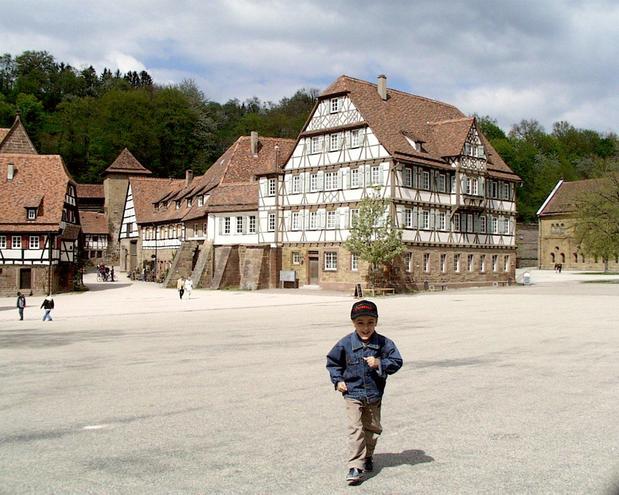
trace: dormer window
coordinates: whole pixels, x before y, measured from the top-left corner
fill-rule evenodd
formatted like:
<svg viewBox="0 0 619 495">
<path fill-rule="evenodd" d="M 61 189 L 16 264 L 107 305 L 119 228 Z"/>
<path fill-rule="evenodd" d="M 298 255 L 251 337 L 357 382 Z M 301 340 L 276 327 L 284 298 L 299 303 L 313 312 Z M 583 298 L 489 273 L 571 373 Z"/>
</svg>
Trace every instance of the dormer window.
<svg viewBox="0 0 619 495">
<path fill-rule="evenodd" d="M 204 204 L 204 197 L 203 195 L 199 195 L 197 199 L 197 203 L 198 207 L 202 207 Z"/>
<path fill-rule="evenodd" d="M 187 198 L 187 207 L 190 208 L 192 207 L 192 198 Z"/>
<path fill-rule="evenodd" d="M 330 101 L 330 113 L 336 113 L 340 111 L 340 98 L 332 98 Z"/>
<path fill-rule="evenodd" d="M 175 203 L 175 207 L 176 209 L 180 209 L 181 203 L 181 201 L 180 200 L 176 200 Z"/>
<path fill-rule="evenodd" d="M 27 219 L 30 220 L 35 220 L 37 215 L 37 211 L 36 208 L 27 208 Z"/>
</svg>

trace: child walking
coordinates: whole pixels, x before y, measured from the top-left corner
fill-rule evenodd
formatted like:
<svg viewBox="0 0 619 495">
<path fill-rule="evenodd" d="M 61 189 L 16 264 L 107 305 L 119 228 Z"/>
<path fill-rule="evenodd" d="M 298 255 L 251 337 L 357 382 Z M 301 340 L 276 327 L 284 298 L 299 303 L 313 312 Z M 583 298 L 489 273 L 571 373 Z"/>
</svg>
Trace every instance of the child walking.
<svg viewBox="0 0 619 495">
<path fill-rule="evenodd" d="M 401 368 L 403 361 L 398 350 L 393 341 L 375 332 L 378 319 L 378 308 L 372 301 L 360 300 L 351 307 L 351 318 L 355 331 L 341 339 L 328 353 L 326 366 L 335 389 L 342 394 L 345 400 L 348 423 L 349 453 L 347 481 L 352 485 L 362 482 L 364 473 L 373 470 L 373 455 L 377 440 L 382 431 L 381 422 L 381 402 L 386 382 L 387 376 L 396 372 Z"/>
</svg>

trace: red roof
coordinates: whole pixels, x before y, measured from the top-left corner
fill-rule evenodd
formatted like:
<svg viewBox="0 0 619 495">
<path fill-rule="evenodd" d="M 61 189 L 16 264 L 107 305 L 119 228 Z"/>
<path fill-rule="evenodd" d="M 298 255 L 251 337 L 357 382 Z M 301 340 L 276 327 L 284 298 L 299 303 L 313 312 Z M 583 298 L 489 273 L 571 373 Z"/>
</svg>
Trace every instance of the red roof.
<svg viewBox="0 0 619 495">
<path fill-rule="evenodd" d="M 0 153 L 31 154 L 38 154 L 28 135 L 20 119 L 19 115 L 17 115 L 13 124 L 10 129 L 0 129 Z"/>
<path fill-rule="evenodd" d="M 611 182 L 607 179 L 588 179 L 584 180 L 568 182 L 560 180 L 537 213 L 539 216 L 543 216 L 565 214 L 569 214 L 576 211 L 578 202 L 583 194 L 599 191 Z"/>
<path fill-rule="evenodd" d="M 77 198 L 104 198 L 104 188 L 103 184 L 77 184 Z"/>
<path fill-rule="evenodd" d="M 47 231 L 59 229 L 65 198 L 69 184 L 75 184 L 67 170 L 62 159 L 59 155 L 7 154 L 0 154 L 0 220 L 0 231 Z M 40 205 L 36 219 L 31 221 L 26 221 L 26 207 L 34 207 L 34 203 Z M 14 168 L 14 178 L 8 181 L 7 172 L 10 164 Z"/>
<path fill-rule="evenodd" d="M 109 228 L 104 214 L 98 212 L 84 211 L 80 210 L 79 213 L 82 230 L 85 234 L 108 234 Z"/>
<path fill-rule="evenodd" d="M 109 173 L 117 173 L 137 175 L 150 175 L 153 173 L 143 166 L 133 155 L 127 148 L 124 148 L 115 160 L 104 172 L 104 174 Z"/>
</svg>

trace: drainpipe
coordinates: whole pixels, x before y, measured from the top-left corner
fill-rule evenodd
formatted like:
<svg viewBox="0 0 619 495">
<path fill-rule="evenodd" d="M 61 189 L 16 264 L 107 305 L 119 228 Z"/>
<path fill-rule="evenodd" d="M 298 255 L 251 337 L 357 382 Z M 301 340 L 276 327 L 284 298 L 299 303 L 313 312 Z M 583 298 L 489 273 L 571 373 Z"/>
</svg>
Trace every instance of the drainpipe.
<svg viewBox="0 0 619 495">
<path fill-rule="evenodd" d="M 49 232 L 48 235 L 48 295 L 52 294 L 52 278 L 53 280 L 52 273 L 52 243 L 54 240 L 52 232 Z"/>
</svg>

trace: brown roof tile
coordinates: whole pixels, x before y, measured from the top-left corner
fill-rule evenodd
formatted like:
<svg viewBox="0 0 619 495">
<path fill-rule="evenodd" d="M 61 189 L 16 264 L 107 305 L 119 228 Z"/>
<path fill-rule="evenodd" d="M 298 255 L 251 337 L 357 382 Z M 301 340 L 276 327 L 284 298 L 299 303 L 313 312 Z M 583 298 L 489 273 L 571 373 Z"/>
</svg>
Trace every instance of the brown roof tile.
<svg viewBox="0 0 619 495">
<path fill-rule="evenodd" d="M 178 179 L 173 179 L 146 177 L 130 177 L 130 183 L 137 223 L 140 224 L 164 221 L 170 208 L 163 210 L 155 210 L 153 203 L 162 195 L 162 191 L 176 190 L 182 187 L 184 180 Z M 173 204 L 171 209 L 174 210 Z"/>
<path fill-rule="evenodd" d="M 321 94 L 320 98 L 326 98 L 339 94 L 348 94 L 351 100 L 387 151 L 392 155 L 401 155 L 416 158 L 446 163 L 445 157 L 459 155 L 469 130 L 475 119 L 466 116 L 452 105 L 389 88 L 387 92 L 387 99 L 383 100 L 378 93 L 376 84 L 345 76 L 341 76 Z M 500 157 L 482 134 L 482 141 L 488 153 L 488 170 L 491 175 L 496 171 L 513 180 L 520 180 Z M 423 151 L 418 151 L 408 142 L 407 137 L 415 141 L 423 141 Z"/>
<path fill-rule="evenodd" d="M 2 131 L 6 130 L 8 132 L 4 133 L 0 132 L 0 153 L 31 154 L 38 154 L 28 135 L 26 130 L 21 121 L 19 115 L 17 115 L 13 124 L 9 130 L 2 129 Z"/>
<path fill-rule="evenodd" d="M 103 184 L 77 184 L 77 189 L 76 193 L 78 198 L 104 198 L 104 188 Z"/>
<path fill-rule="evenodd" d="M 232 183 L 223 184 L 216 188 L 208 201 L 207 210 L 210 212 L 239 211 L 256 210 L 258 207 L 258 200 L 259 186 L 257 182 L 252 183 L 240 183 L 236 184 Z"/>
<path fill-rule="evenodd" d="M 80 220 L 82 231 L 86 234 L 108 234 L 109 228 L 104 214 L 97 212 L 79 210 Z"/>
<path fill-rule="evenodd" d="M 141 175 L 150 175 L 153 173 L 143 166 L 133 155 L 127 148 L 124 148 L 115 160 L 103 173 L 119 173 Z"/>
<path fill-rule="evenodd" d="M 551 193 L 538 213 L 539 216 L 562 214 L 568 214 L 574 212 L 577 208 L 578 201 L 583 194 L 601 190 L 604 186 L 609 184 L 608 179 L 588 179 L 586 180 L 575 181 L 569 182 L 561 181 Z"/>
<path fill-rule="evenodd" d="M 62 219 L 62 212 L 69 183 L 75 184 L 67 170 L 62 159 L 59 155 L 9 154 L 0 154 L 0 221 L 0 230 L 13 230 L 36 231 L 57 230 Z M 39 211 L 36 219 L 32 221 L 26 221 L 26 206 L 32 206 L 33 198 L 40 203 Z M 13 164 L 15 170 L 13 179 L 9 181 L 7 177 L 8 164 Z"/>
</svg>

